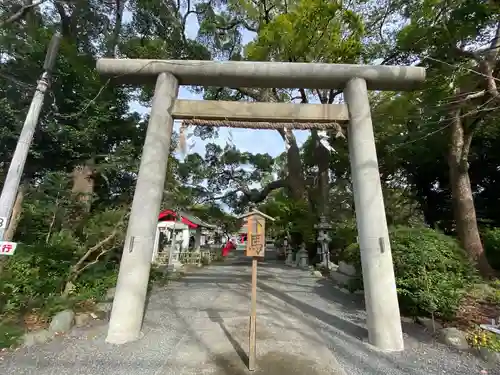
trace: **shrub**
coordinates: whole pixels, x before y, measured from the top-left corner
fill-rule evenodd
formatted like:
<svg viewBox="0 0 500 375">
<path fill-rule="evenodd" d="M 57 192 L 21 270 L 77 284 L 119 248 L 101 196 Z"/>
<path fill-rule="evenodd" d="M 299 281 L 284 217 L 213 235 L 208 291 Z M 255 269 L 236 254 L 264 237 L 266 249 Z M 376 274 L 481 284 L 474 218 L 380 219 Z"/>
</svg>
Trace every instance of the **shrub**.
<svg viewBox="0 0 500 375">
<path fill-rule="evenodd" d="M 348 247 L 352 243 L 356 242 L 357 231 L 356 227 L 355 222 L 349 222 L 347 223 L 342 223 L 335 225 L 332 229 L 330 246 L 334 249 L 344 249 Z"/>
<path fill-rule="evenodd" d="M 49 314 L 71 306 L 75 302 L 87 299 L 98 299 L 105 294 L 106 290 L 116 284 L 117 271 L 115 263 L 99 263 L 85 271 L 76 282 L 75 288 L 67 300 L 61 296 L 70 268 L 77 260 L 70 242 L 61 241 L 53 244 L 19 245 L 14 254 L 0 276 L 0 314 L 14 315 L 36 308 L 41 308 L 43 314 Z"/>
<path fill-rule="evenodd" d="M 40 245 L 41 246 L 28 246 L 20 244 L 18 247 L 15 254 L 9 259 L 9 263 L 0 276 L 0 313 L 18 312 L 21 308 L 28 309 L 35 306 L 38 307 L 41 302 L 54 295 L 59 295 L 69 268 L 73 260 L 71 249 L 66 249 L 62 247 L 56 247 Z"/>
<path fill-rule="evenodd" d="M 24 333 L 24 329 L 19 326 L 10 322 L 0 322 L 0 348 L 8 348 L 17 345 L 21 340 L 21 338 Z"/>
<path fill-rule="evenodd" d="M 492 267 L 497 270 L 500 270 L 500 228 L 494 228 L 483 231 L 482 235 L 482 239 L 486 256 L 491 266 Z"/>
<path fill-rule="evenodd" d="M 455 313 L 461 300 L 467 289 L 475 279 L 475 271 L 457 241 L 437 231 L 426 228 L 418 228 L 398 227 L 390 230 L 391 245 L 400 307 L 402 311 L 414 316 L 433 313 L 444 318 L 451 318 Z M 361 267 L 358 244 L 351 244 L 343 254 L 343 259 L 352 264 L 360 271 Z"/>
</svg>

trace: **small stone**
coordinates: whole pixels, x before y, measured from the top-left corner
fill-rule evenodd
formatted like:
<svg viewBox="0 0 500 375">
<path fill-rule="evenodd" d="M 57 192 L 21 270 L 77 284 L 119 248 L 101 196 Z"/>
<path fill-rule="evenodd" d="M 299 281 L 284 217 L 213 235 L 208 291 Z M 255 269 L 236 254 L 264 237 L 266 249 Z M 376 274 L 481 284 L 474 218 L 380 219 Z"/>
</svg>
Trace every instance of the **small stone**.
<svg viewBox="0 0 500 375">
<path fill-rule="evenodd" d="M 33 346 L 37 344 L 42 344 L 47 342 L 50 340 L 54 337 L 54 333 L 44 329 L 44 330 L 26 333 L 23 337 L 23 346 L 25 347 L 29 347 Z"/>
<path fill-rule="evenodd" d="M 53 333 L 64 333 L 69 331 L 72 327 L 74 322 L 75 314 L 73 311 L 68 309 L 60 312 L 55 315 L 52 319 L 49 327 L 49 331 Z"/>
<path fill-rule="evenodd" d="M 95 318 L 93 319 L 102 320 L 108 320 L 110 317 L 110 312 L 98 311 L 95 313 L 94 314 Z"/>
<path fill-rule="evenodd" d="M 114 297 L 115 297 L 116 289 L 115 287 L 108 289 L 105 295 L 105 301 L 109 302 L 113 301 Z"/>
<path fill-rule="evenodd" d="M 354 276 L 356 275 L 356 271 L 355 267 L 343 261 L 340 261 L 339 264 L 338 271 L 346 275 L 350 276 Z"/>
<path fill-rule="evenodd" d="M 433 321 L 431 318 L 423 317 L 418 317 L 417 320 L 418 323 L 425 327 L 426 330 L 430 332 L 435 332 L 439 330 L 443 329 L 443 327 L 440 323 L 435 320 L 434 319 L 434 324 L 433 326 Z"/>
<path fill-rule="evenodd" d="M 413 318 L 404 316 L 401 316 L 401 321 L 402 323 L 411 324 L 415 323 L 415 320 Z"/>
<path fill-rule="evenodd" d="M 95 305 L 95 308 L 97 311 L 106 312 L 106 313 L 111 312 L 113 304 L 114 303 L 108 302 L 100 302 Z"/>
<path fill-rule="evenodd" d="M 439 331 L 439 337 L 443 343 L 453 347 L 460 350 L 467 350 L 469 347 L 467 340 L 466 334 L 458 329 L 453 327 L 444 328 Z"/>
<path fill-rule="evenodd" d="M 80 313 L 75 316 L 75 326 L 78 327 L 82 327 L 87 325 L 92 319 L 92 318 L 91 314 L 87 313 Z"/>
<path fill-rule="evenodd" d="M 500 353 L 491 350 L 487 348 L 481 347 L 478 351 L 481 358 L 488 363 L 494 365 L 500 364 Z"/>
<path fill-rule="evenodd" d="M 93 319 L 98 319 L 98 316 L 93 312 L 91 312 L 90 315 Z"/>
<path fill-rule="evenodd" d="M 316 270 L 314 271 L 313 272 L 313 276 L 320 278 L 324 277 L 323 276 L 323 275 L 320 271 Z"/>
</svg>

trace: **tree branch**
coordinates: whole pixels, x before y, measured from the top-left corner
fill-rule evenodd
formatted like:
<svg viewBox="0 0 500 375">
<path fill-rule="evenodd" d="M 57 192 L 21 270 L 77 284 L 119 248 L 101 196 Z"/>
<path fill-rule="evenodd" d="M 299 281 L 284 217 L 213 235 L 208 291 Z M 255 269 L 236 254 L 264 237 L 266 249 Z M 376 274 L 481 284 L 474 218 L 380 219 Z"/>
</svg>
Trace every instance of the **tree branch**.
<svg viewBox="0 0 500 375">
<path fill-rule="evenodd" d="M 39 0 L 30 4 L 26 4 L 21 7 L 18 11 L 9 17 L 5 20 L 0 22 L 0 28 L 12 23 L 22 20 L 27 14 L 29 10 L 42 4 L 48 0 Z"/>
<path fill-rule="evenodd" d="M 71 269 L 70 278 L 69 276 L 68 281 L 72 281 L 76 279 L 83 271 L 92 265 L 98 262 L 99 258 L 109 250 L 102 250 L 96 258 L 95 260 L 84 266 L 85 261 L 95 252 L 103 247 L 114 239 L 118 233 L 120 226 L 128 216 L 129 214 L 128 212 L 115 226 L 113 230 L 109 235 L 87 250 L 87 251 Z"/>
<path fill-rule="evenodd" d="M 200 204 L 211 202 L 219 200 L 222 200 L 236 194 L 241 191 L 242 191 L 242 188 L 239 188 L 228 192 L 224 194 L 219 196 L 213 197 L 210 196 L 205 199 L 200 200 Z"/>
<path fill-rule="evenodd" d="M 260 90 L 253 90 L 249 88 L 232 88 L 235 90 L 242 94 L 242 95 L 247 96 L 257 101 L 260 101 L 261 97 L 261 93 Z"/>
<path fill-rule="evenodd" d="M 258 203 L 264 201 L 269 194 L 273 191 L 278 189 L 283 188 L 288 186 L 288 179 L 281 179 L 272 182 L 268 184 L 260 191 L 256 189 L 252 189 L 251 191 L 242 191 L 245 196 L 247 202 Z"/>
</svg>

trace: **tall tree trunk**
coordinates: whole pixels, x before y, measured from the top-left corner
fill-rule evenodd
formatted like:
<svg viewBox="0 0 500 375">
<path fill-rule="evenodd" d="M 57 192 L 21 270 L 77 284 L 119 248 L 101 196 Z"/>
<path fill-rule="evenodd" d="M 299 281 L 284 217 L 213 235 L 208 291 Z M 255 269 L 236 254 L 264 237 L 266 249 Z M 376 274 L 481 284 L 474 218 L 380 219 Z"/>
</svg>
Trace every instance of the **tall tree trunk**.
<svg viewBox="0 0 500 375">
<path fill-rule="evenodd" d="M 95 175 L 94 162 L 93 160 L 88 160 L 87 162 L 81 165 L 77 165 L 73 170 L 72 176 L 73 182 L 72 188 L 72 192 L 76 197 L 78 201 L 82 204 L 85 212 L 89 212 L 91 207 L 91 201 L 94 190 L 95 181 L 94 180 Z"/>
<path fill-rule="evenodd" d="M 315 146 L 313 151 L 315 159 L 317 162 L 318 171 L 317 172 L 317 182 L 316 186 L 312 191 L 316 195 L 313 200 L 315 203 L 318 216 L 327 215 L 328 211 L 330 179 L 329 174 L 329 160 L 330 152 L 322 145 L 321 145 L 317 130 L 312 130 L 311 133 L 312 142 Z"/>
<path fill-rule="evenodd" d="M 297 144 L 296 139 L 291 130 L 287 129 L 283 132 L 287 133 L 285 142 L 288 142 L 287 159 L 288 179 L 290 191 L 293 198 L 299 200 L 304 198 L 305 190 L 305 183 L 304 179 L 302 161 L 300 155 L 300 150 Z"/>
<path fill-rule="evenodd" d="M 462 122 L 460 107 L 454 111 L 451 129 L 451 139 L 448 159 L 453 205 L 453 211 L 456 224 L 457 235 L 462 245 L 476 265 L 483 276 L 492 276 L 494 272 L 487 260 L 478 230 L 476 214 L 472 190 L 468 172 L 468 157 L 472 138 L 472 134 L 465 131 Z"/>
<path fill-rule="evenodd" d="M 281 128 L 276 130 L 278 131 L 286 145 L 287 149 L 287 185 L 292 197 L 297 200 L 304 199 L 306 191 L 306 185 L 303 170 L 302 160 L 300 155 L 300 151 L 294 134 L 291 128 Z M 281 101 L 275 89 L 249 90 L 250 89 L 239 88 L 238 90 L 244 95 L 248 96 L 259 102 L 269 102 L 276 103 Z"/>
<path fill-rule="evenodd" d="M 112 32 L 109 39 L 106 53 L 106 57 L 116 57 L 116 48 L 118 45 L 120 37 L 120 33 L 122 28 L 122 20 L 125 7 L 125 0 L 116 0 L 115 3 L 116 8 L 115 11 L 115 24 Z"/>
</svg>

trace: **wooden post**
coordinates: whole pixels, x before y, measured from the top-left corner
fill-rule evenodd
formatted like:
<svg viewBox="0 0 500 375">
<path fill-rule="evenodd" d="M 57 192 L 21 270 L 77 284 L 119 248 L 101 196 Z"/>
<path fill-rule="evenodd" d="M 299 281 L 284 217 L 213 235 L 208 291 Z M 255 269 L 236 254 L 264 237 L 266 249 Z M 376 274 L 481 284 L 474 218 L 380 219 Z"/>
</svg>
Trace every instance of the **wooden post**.
<svg viewBox="0 0 500 375">
<path fill-rule="evenodd" d="M 250 371 L 255 371 L 256 353 L 256 321 L 257 299 L 257 270 L 258 258 L 254 256 L 252 259 L 252 270 L 251 293 L 251 309 L 249 331 L 249 358 L 248 367 Z"/>
<path fill-rule="evenodd" d="M 273 218 L 256 210 L 250 212 L 239 217 L 246 219 L 247 225 L 247 243 L 245 255 L 253 258 L 252 259 L 251 299 L 251 306 L 249 328 L 249 344 L 248 367 L 249 371 L 254 371 L 256 364 L 256 321 L 257 299 L 257 266 L 259 258 L 264 259 L 266 247 L 265 234 L 265 218 L 274 221 Z"/>
</svg>

